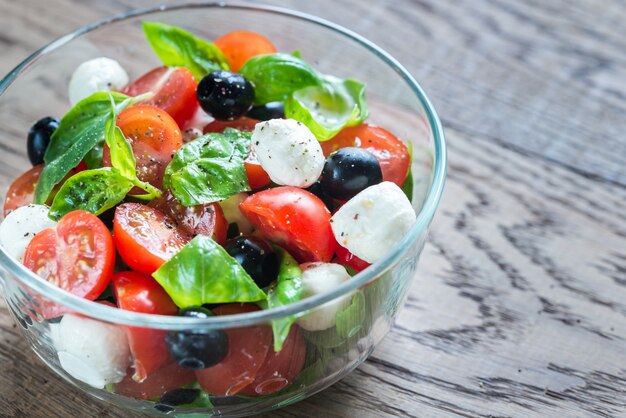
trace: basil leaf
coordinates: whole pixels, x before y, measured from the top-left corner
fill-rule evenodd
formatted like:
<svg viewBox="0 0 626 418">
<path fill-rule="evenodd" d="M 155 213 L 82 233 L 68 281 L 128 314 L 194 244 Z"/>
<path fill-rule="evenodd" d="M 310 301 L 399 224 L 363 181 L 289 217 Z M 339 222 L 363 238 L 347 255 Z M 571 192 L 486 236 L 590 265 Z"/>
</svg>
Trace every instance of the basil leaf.
<svg viewBox="0 0 626 418">
<path fill-rule="evenodd" d="M 210 203 L 225 199 L 240 192 L 250 190 L 243 161 L 249 152 L 250 133 L 232 132 L 224 133 L 214 133 L 205 135 L 186 144 L 178 150 L 173 159 L 165 170 L 163 183 L 164 187 L 169 188 L 177 199 L 185 206 Z"/>
<path fill-rule="evenodd" d="M 102 161 L 104 141 L 100 139 L 97 144 L 86 154 L 83 160 L 87 166 L 88 169 L 94 169 L 102 167 Z"/>
<path fill-rule="evenodd" d="M 357 334 L 363 327 L 363 323 L 366 316 L 366 312 L 365 299 L 361 293 L 356 293 L 353 297 L 350 305 L 336 314 L 336 330 L 338 335 L 345 338 L 349 338 Z"/>
<path fill-rule="evenodd" d="M 182 66 L 188 68 L 192 73 L 198 82 L 207 74 L 214 71 L 222 69 L 229 70 L 229 65 L 224 55 L 220 49 L 212 43 L 199 38 L 188 32 L 180 28 L 162 23 L 152 22 L 142 22 L 143 29 L 147 39 L 154 51 L 166 66 Z"/>
<path fill-rule="evenodd" d="M 85 156 L 102 140 L 105 123 L 110 113 L 110 96 L 118 104 L 125 101 L 128 97 L 119 93 L 97 92 L 76 104 L 62 119 L 56 131 L 52 134 L 49 146 L 44 157 L 45 165 L 35 190 L 34 202 L 41 204 L 45 202 L 56 184 L 62 181 L 67 174 L 82 161 Z"/>
<path fill-rule="evenodd" d="M 303 60 L 296 56 L 283 53 L 275 53 L 255 56 L 249 59 L 240 70 L 241 74 L 253 83 L 255 91 L 255 103 L 260 105 L 275 101 L 284 101 L 294 92 L 308 86 L 320 85 L 323 82 L 321 76 Z"/>
<path fill-rule="evenodd" d="M 227 253 L 225 249 L 207 236 L 198 235 L 171 259 L 159 268 L 153 275 L 156 280 L 165 290 L 177 306 L 184 308 L 191 306 L 199 306 L 204 304 L 240 302 L 254 302 L 265 299 L 266 295 L 256 284 L 240 264 Z"/>
<path fill-rule="evenodd" d="M 324 141 L 334 137 L 343 127 L 357 125 L 367 118 L 368 110 L 365 98 L 365 84 L 349 79 L 343 80 L 332 77 L 326 77 L 322 85 L 306 87 L 295 92 L 285 101 L 285 117 L 300 121 L 309 128 L 319 141 Z"/>
<path fill-rule="evenodd" d="M 405 179 L 401 187 L 401 189 L 405 194 L 410 201 L 412 201 L 413 195 L 413 190 L 414 184 L 412 171 L 413 151 L 413 147 L 411 142 L 408 142 L 409 162 L 410 162 L 409 166 L 409 170 Z"/>
<path fill-rule="evenodd" d="M 290 304 L 296 302 L 301 299 L 302 289 L 302 272 L 296 260 L 286 251 L 279 247 L 275 247 L 275 250 L 278 254 L 280 260 L 277 280 L 267 289 L 267 300 L 261 302 L 260 305 L 263 309 L 270 309 Z M 279 352 L 282 348 L 283 344 L 289 333 L 291 326 L 297 318 L 296 314 L 290 316 L 273 320 L 272 325 L 274 340 L 274 351 Z"/>
<path fill-rule="evenodd" d="M 50 217 L 55 220 L 74 210 L 85 210 L 98 215 L 111 208 L 121 201 L 132 188 L 133 183 L 119 173 L 116 169 L 108 168 L 83 171 L 69 178 L 63 185 L 55 197 L 49 213 Z"/>
<path fill-rule="evenodd" d="M 116 125 L 117 111 L 112 96 L 110 112 L 105 124 L 105 141 L 110 151 L 111 165 L 118 170 L 120 174 L 130 180 L 136 179 L 136 162 L 131 145 L 124 136 L 120 128 Z"/>
</svg>

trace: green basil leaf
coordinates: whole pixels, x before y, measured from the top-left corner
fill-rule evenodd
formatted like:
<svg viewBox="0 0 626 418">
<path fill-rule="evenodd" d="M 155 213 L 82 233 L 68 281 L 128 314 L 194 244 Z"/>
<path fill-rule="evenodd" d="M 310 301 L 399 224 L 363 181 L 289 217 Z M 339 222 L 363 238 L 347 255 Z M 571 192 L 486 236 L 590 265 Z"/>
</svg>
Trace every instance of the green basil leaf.
<svg viewBox="0 0 626 418">
<path fill-rule="evenodd" d="M 300 121 L 309 128 L 319 141 L 324 141 L 330 139 L 346 126 L 357 125 L 367 118 L 368 110 L 365 98 L 365 85 L 355 80 L 343 80 L 327 76 L 321 85 L 306 87 L 295 92 L 285 101 L 285 117 Z"/>
<path fill-rule="evenodd" d="M 97 144 L 86 154 L 83 160 L 87 166 L 88 169 L 94 169 L 102 167 L 102 161 L 104 141 L 100 139 Z"/>
<path fill-rule="evenodd" d="M 308 86 L 313 86 L 322 84 L 322 79 L 320 75 L 304 61 L 298 57 L 293 55 L 282 53 L 275 53 L 256 56 L 248 60 L 240 70 L 241 74 L 253 83 L 255 91 L 255 100 L 256 104 L 263 104 L 275 101 L 284 101 L 294 92 Z"/>
<path fill-rule="evenodd" d="M 266 295 L 256 284 L 240 264 L 227 253 L 225 249 L 207 236 L 198 235 L 171 259 L 159 268 L 153 275 L 156 280 L 165 290 L 177 306 L 184 308 L 191 306 L 200 306 L 204 304 L 240 302 L 255 302 L 265 299 Z"/>
<path fill-rule="evenodd" d="M 104 127 L 110 112 L 110 96 L 118 104 L 123 102 L 129 97 L 120 93 L 97 92 L 76 104 L 62 119 L 57 129 L 53 134 L 44 158 L 45 165 L 35 190 L 34 202 L 41 204 L 45 202 L 56 184 L 62 181 L 67 174 L 82 161 L 89 152 L 103 140 Z"/>
<path fill-rule="evenodd" d="M 133 188 L 133 183 L 119 173 L 116 169 L 106 168 L 83 171 L 69 178 L 63 185 L 55 197 L 49 213 L 50 217 L 55 220 L 74 210 L 85 210 L 98 215 L 111 208 L 124 199 L 125 195 Z"/>
<path fill-rule="evenodd" d="M 250 190 L 243 161 L 249 152 L 249 146 L 251 134 L 234 131 L 224 133 L 214 133 L 205 135 L 186 144 L 178 150 L 173 159 L 165 170 L 163 184 L 165 188 L 169 188 L 177 199 L 185 206 L 189 206 L 222 200 L 240 192 Z"/>
<path fill-rule="evenodd" d="M 192 73 L 198 82 L 208 73 L 222 69 L 229 70 L 229 65 L 224 55 L 220 49 L 212 43 L 199 38 L 181 28 L 161 23 L 153 22 L 142 22 L 143 29 L 148 41 L 155 52 L 166 66 L 182 66 L 188 68 Z"/>
<path fill-rule="evenodd" d="M 120 174 L 128 179 L 133 180 L 136 178 L 136 160 L 131 146 L 124 136 L 122 131 L 116 124 L 116 120 L 118 112 L 112 97 L 111 102 L 110 114 L 105 123 L 105 141 L 108 146 L 110 151 L 111 165 L 118 170 Z"/>
<path fill-rule="evenodd" d="M 339 336 L 346 338 L 352 337 L 361 331 L 366 314 L 365 299 L 361 293 L 356 293 L 352 299 L 350 305 L 336 314 L 336 329 Z"/>
<path fill-rule="evenodd" d="M 274 247 L 279 257 L 279 271 L 277 279 L 266 291 L 267 295 L 267 300 L 261 302 L 260 305 L 263 309 L 270 309 L 290 304 L 299 301 L 302 296 L 302 272 L 296 260 L 286 251 L 279 247 Z M 279 352 L 282 348 L 283 344 L 289 333 L 291 326 L 298 318 L 295 314 L 290 316 L 273 320 L 272 325 L 274 340 L 274 351 Z"/>
<path fill-rule="evenodd" d="M 408 142 L 409 159 L 410 163 L 409 166 L 409 170 L 405 179 L 401 187 L 402 190 L 410 201 L 412 201 L 413 195 L 413 190 L 414 184 L 412 171 L 413 151 L 413 147 L 411 142 Z"/>
</svg>

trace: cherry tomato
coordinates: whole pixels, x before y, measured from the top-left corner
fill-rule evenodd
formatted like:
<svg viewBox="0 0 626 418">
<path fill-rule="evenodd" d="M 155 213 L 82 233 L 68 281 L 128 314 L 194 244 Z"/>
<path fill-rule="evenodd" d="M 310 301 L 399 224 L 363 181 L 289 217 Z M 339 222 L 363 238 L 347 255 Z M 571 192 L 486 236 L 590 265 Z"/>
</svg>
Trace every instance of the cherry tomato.
<svg viewBox="0 0 626 418">
<path fill-rule="evenodd" d="M 205 235 L 210 237 L 221 245 L 225 244 L 228 227 L 228 224 L 221 207 L 218 203 L 214 203 L 194 206 L 184 207 L 174 196 L 168 189 L 161 198 L 153 200 L 150 205 L 173 219 L 183 231 L 190 235 Z"/>
<path fill-rule="evenodd" d="M 181 67 L 160 67 L 152 70 L 141 77 L 128 86 L 123 92 L 130 96 L 137 96 L 149 92 L 155 93 L 151 98 L 141 102 L 141 104 L 154 106 L 163 110 L 169 114 L 177 123 L 179 127 L 182 127 L 192 118 L 198 107 L 196 96 L 197 81 L 191 72 L 187 68 Z"/>
<path fill-rule="evenodd" d="M 176 315 L 178 311 L 177 307 L 159 284 L 150 276 L 138 272 L 128 271 L 114 274 L 112 279 L 113 291 L 120 309 L 136 312 L 161 315 Z M 144 381 L 147 377 L 166 364 L 172 361 L 165 345 L 165 331 L 151 329 L 147 328 L 127 327 L 126 330 L 129 340 L 131 352 L 134 360 L 134 374 L 133 379 L 138 382 Z"/>
<path fill-rule="evenodd" d="M 36 165 L 13 181 L 7 193 L 3 210 L 4 216 L 7 216 L 9 213 L 18 208 L 33 203 L 35 189 L 44 165 Z"/>
<path fill-rule="evenodd" d="M 88 170 L 88 167 L 84 160 L 82 160 L 74 170 L 75 173 L 77 173 Z"/>
<path fill-rule="evenodd" d="M 47 229 L 37 234 L 28 245 L 24 258 L 24 265 L 42 278 L 75 295 L 90 300 L 95 300 L 104 290 L 110 281 L 115 261 L 115 250 L 110 232 L 98 217 L 88 212 L 79 210 L 68 213 L 60 220 L 56 227 Z M 51 317 L 49 312 L 43 316 Z"/>
<path fill-rule="evenodd" d="M 241 211 L 267 239 L 285 248 L 300 262 L 322 261 L 329 262 L 334 254 L 336 242 L 331 229 L 330 220 L 331 214 L 323 202 L 316 196 L 300 188 L 288 186 L 283 186 L 260 191 L 250 196 L 239 205 Z"/>
<path fill-rule="evenodd" d="M 353 254 L 346 248 L 338 244 L 336 247 L 335 252 L 339 263 L 346 265 L 352 268 L 356 271 L 359 272 L 370 266 L 371 264 L 359 258 Z"/>
<path fill-rule="evenodd" d="M 203 133 L 209 133 L 213 132 L 222 133 L 227 128 L 231 128 L 236 129 L 243 132 L 252 132 L 259 120 L 244 116 L 237 119 L 228 121 L 221 121 L 215 120 L 205 125 L 203 129 Z"/>
<path fill-rule="evenodd" d="M 224 35 L 215 41 L 215 45 L 221 49 L 228 61 L 232 71 L 236 72 L 244 65 L 246 61 L 254 56 L 264 54 L 269 54 L 277 52 L 275 46 L 266 38 L 258 33 L 247 31 L 235 31 Z"/>
<path fill-rule="evenodd" d="M 176 226 L 172 220 L 156 209 L 137 203 L 124 203 L 116 208 L 113 226 L 115 245 L 121 257 L 128 266 L 134 270 L 147 274 L 151 274 L 167 261 L 188 243 L 192 237 L 182 229 Z"/>
<path fill-rule="evenodd" d="M 377 126 L 365 123 L 357 126 L 345 128 L 334 137 L 328 141 L 320 143 L 326 157 L 339 148 L 352 147 L 360 147 L 372 153 L 378 160 L 380 164 L 384 181 L 390 181 L 395 183 L 401 187 L 408 173 L 410 164 L 410 158 L 408 148 L 406 144 L 394 135 L 385 129 Z"/>
<path fill-rule="evenodd" d="M 133 374 L 132 369 L 129 369 L 126 376 L 115 388 L 116 393 L 129 397 L 143 400 L 156 398 L 160 397 L 170 390 L 178 389 L 194 381 L 195 377 L 193 370 L 183 368 L 174 362 L 154 372 L 141 382 L 138 382 L 133 379 Z"/>
<path fill-rule="evenodd" d="M 264 363 L 258 371 L 254 381 L 239 393 L 248 396 L 266 396 L 282 390 L 291 384 L 299 374 L 304 364 L 306 355 L 306 346 L 305 341 L 297 326 L 293 324 L 287 338 L 284 343 L 281 351 L 275 353 L 273 349 L 269 350 Z"/>
<path fill-rule="evenodd" d="M 147 182 L 158 188 L 162 188 L 163 173 L 176 152 L 182 145 L 182 134 L 174 119 L 162 110 L 152 106 L 144 105 L 136 105 L 128 108 L 121 112 L 117 120 L 118 125 L 131 145 L 137 162 L 137 175 L 140 180 Z M 110 152 L 105 143 L 103 154 L 103 166 L 111 166 Z M 130 194 L 139 194 L 143 192 L 135 187 Z"/>
<path fill-rule="evenodd" d="M 196 376 L 203 390 L 210 394 L 231 396 L 236 394 L 253 382 L 267 355 L 271 349 L 272 339 L 272 329 L 266 325 L 228 329 L 224 330 L 228 337 L 229 348 L 226 357 L 219 363 L 212 367 L 196 371 Z M 226 315 L 251 312 L 259 310 L 256 305 L 248 304 L 228 304 L 216 308 L 212 311 L 217 315 Z"/>
</svg>

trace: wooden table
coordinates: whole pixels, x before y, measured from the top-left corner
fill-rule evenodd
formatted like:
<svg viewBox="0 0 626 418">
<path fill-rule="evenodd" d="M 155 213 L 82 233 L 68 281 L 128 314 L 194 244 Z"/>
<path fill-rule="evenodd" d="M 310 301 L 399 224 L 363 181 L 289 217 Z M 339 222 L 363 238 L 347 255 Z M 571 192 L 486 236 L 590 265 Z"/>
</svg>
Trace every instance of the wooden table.
<svg viewBox="0 0 626 418">
<path fill-rule="evenodd" d="M 626 3 L 613 0 L 544 1 L 480 0 L 311 1 L 281 0 L 272 2 L 328 18 L 365 35 L 403 62 L 422 84 L 443 118 L 450 150 L 448 185 L 406 307 L 392 332 L 366 363 L 336 386 L 297 405 L 270 414 L 277 417 L 526 416 L 626 416 L 626 25 Z M 95 402 L 65 384 L 36 360 L 11 322 L 4 306 L 0 312 L 0 417 L 133 417 L 138 416 Z M 90 21 L 152 3 L 148 0 L 46 0 L 0 1 L 0 72 L 4 73 L 39 46 Z"/>
</svg>

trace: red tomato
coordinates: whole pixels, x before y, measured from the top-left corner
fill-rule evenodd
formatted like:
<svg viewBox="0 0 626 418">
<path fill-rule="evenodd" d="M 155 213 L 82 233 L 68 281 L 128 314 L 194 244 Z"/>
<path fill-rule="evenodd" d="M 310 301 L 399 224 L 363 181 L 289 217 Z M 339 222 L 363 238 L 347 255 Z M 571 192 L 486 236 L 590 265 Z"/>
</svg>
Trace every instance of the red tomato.
<svg viewBox="0 0 626 418">
<path fill-rule="evenodd" d="M 371 264 L 357 257 L 344 247 L 338 244 L 336 247 L 335 252 L 339 263 L 349 266 L 358 272 L 362 271 L 371 265 Z"/>
<path fill-rule="evenodd" d="M 5 200 L 3 211 L 5 217 L 14 210 L 20 207 L 33 203 L 34 193 L 39 178 L 44 166 L 43 164 L 33 167 L 29 170 L 13 181 L 7 193 Z"/>
<path fill-rule="evenodd" d="M 151 98 L 141 102 L 141 104 L 154 106 L 163 110 L 169 114 L 177 123 L 179 127 L 183 127 L 193 116 L 199 106 L 196 97 L 197 82 L 191 71 L 183 67 L 160 67 L 152 70 L 141 77 L 125 88 L 124 93 L 130 96 L 137 96 L 149 92 L 155 93 Z"/>
<path fill-rule="evenodd" d="M 330 224 L 330 212 L 321 200 L 311 193 L 300 188 L 288 186 L 282 186 L 261 191 L 250 196 L 239 205 L 241 211 L 267 239 L 285 248 L 300 262 L 322 261 L 329 262 L 334 254 L 336 243 Z"/>
<path fill-rule="evenodd" d="M 211 367 L 196 371 L 196 377 L 203 390 L 210 394 L 231 396 L 236 394 L 254 381 L 259 370 L 262 366 L 272 343 L 272 329 L 268 326 L 253 326 L 249 327 L 237 328 L 224 330 L 228 337 L 229 348 L 226 357 L 219 363 Z M 212 311 L 217 315 L 225 315 L 252 312 L 260 309 L 256 305 L 248 304 L 228 304 L 216 308 Z"/>
<path fill-rule="evenodd" d="M 297 326 L 293 324 L 287 338 L 284 343 L 281 351 L 275 353 L 273 349 L 270 349 L 263 365 L 259 370 L 254 381 L 249 385 L 239 392 L 240 394 L 248 396 L 267 396 L 279 391 L 289 386 L 293 382 L 300 372 L 304 364 L 306 355 L 306 345 L 304 339 Z"/>
<path fill-rule="evenodd" d="M 94 300 L 102 293 L 110 281 L 115 261 L 115 250 L 110 232 L 98 217 L 86 211 L 78 210 L 65 215 L 59 222 L 56 227 L 47 229 L 37 234 L 28 245 L 24 259 L 24 265 L 42 278 L 75 295 L 90 300 Z M 54 313 L 48 312 L 43 315 L 49 318 Z"/>
<path fill-rule="evenodd" d="M 88 170 L 89 169 L 87 165 L 83 159 L 74 170 L 75 173 L 77 173 Z"/>
<path fill-rule="evenodd" d="M 203 129 L 203 133 L 209 133 L 214 132 L 221 133 L 227 128 L 231 128 L 236 129 L 243 132 L 252 132 L 257 124 L 261 121 L 244 116 L 237 119 L 229 121 L 221 121 L 215 120 L 205 125 Z"/>
<path fill-rule="evenodd" d="M 126 376 L 115 388 L 116 393 L 132 398 L 144 400 L 148 399 L 159 398 L 167 392 L 171 390 L 178 389 L 193 382 L 195 378 L 193 370 L 183 368 L 176 363 L 171 363 L 148 376 L 143 382 L 138 382 L 132 379 L 133 374 L 132 369 L 129 369 Z"/>
<path fill-rule="evenodd" d="M 328 141 L 320 143 L 326 157 L 339 148 L 350 147 L 360 147 L 372 153 L 378 160 L 380 164 L 384 181 L 390 181 L 395 183 L 401 187 L 408 173 L 410 164 L 410 158 L 408 148 L 406 144 L 390 132 L 380 127 L 365 123 L 357 126 L 345 128 L 334 137 Z"/>
<path fill-rule="evenodd" d="M 117 120 L 118 125 L 131 145 L 137 162 L 137 175 L 140 180 L 147 182 L 158 188 L 162 188 L 163 173 L 176 152 L 182 145 L 182 134 L 177 124 L 166 112 L 153 106 L 137 105 L 128 108 L 121 112 Z M 109 150 L 105 143 L 103 154 L 103 166 L 111 166 Z M 138 194 L 143 192 L 135 187 L 130 194 Z"/>
<path fill-rule="evenodd" d="M 273 44 L 266 38 L 258 33 L 247 31 L 233 31 L 219 38 L 215 41 L 215 45 L 221 49 L 228 61 L 232 71 L 237 72 L 245 63 L 249 59 L 254 56 L 262 54 L 269 54 L 277 52 Z"/>
<path fill-rule="evenodd" d="M 153 200 L 150 205 L 173 219 L 178 225 L 182 229 L 188 234 L 193 235 L 205 235 L 210 237 L 221 245 L 225 243 L 227 234 L 228 224 L 222 210 L 221 206 L 216 203 L 185 207 L 174 197 L 172 193 L 168 189 L 161 198 Z"/>
<path fill-rule="evenodd" d="M 153 273 L 188 243 L 192 237 L 180 228 L 175 226 L 174 222 L 156 209 L 137 203 L 125 203 L 117 207 L 114 218 L 113 228 L 115 245 L 121 257 L 128 266 L 134 270 L 148 274 Z"/>
<path fill-rule="evenodd" d="M 117 303 L 120 309 L 136 312 L 161 315 L 176 315 L 178 311 L 177 307 L 159 284 L 150 276 L 136 272 L 128 271 L 114 274 L 112 280 L 113 289 Z M 134 371 L 133 380 L 141 382 L 157 370 L 172 360 L 165 344 L 165 331 L 127 326 L 126 330 L 129 340 L 131 352 L 134 360 Z"/>
</svg>

